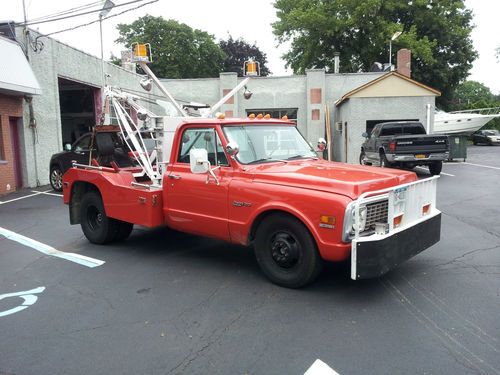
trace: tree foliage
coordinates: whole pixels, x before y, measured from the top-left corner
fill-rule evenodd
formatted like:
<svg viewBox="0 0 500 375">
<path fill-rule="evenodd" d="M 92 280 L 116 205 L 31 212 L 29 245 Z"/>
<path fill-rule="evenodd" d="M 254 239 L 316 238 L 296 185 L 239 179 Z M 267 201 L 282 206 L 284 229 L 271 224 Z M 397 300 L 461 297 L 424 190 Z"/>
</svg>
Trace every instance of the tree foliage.
<svg viewBox="0 0 500 375">
<path fill-rule="evenodd" d="M 267 56 L 255 44 L 251 45 L 241 38 L 235 40 L 229 35 L 228 39 L 219 41 L 219 45 L 226 55 L 223 65 L 224 72 L 237 72 L 239 77 L 243 76 L 243 65 L 245 61 L 252 59 L 260 63 L 261 76 L 267 76 L 271 73 L 267 65 Z"/>
<path fill-rule="evenodd" d="M 500 95 L 495 96 L 488 87 L 481 83 L 476 81 L 468 80 L 458 85 L 454 90 L 452 100 L 451 109 L 456 110 L 463 110 L 485 108 L 492 108 L 496 107 L 500 108 Z M 500 118 L 496 118 L 487 123 L 486 128 L 495 128 L 500 130 Z"/>
<path fill-rule="evenodd" d="M 368 71 L 375 61 L 387 62 L 389 41 L 394 32 L 400 31 L 404 32 L 393 44 L 393 52 L 402 47 L 409 48 L 412 52 L 412 77 L 441 91 L 444 96 L 439 100 L 446 107 L 449 102 L 454 87 L 466 78 L 477 54 L 473 47 L 470 35 L 472 28 L 472 12 L 465 8 L 464 0 L 329 0 L 276 0 L 275 5 L 278 21 L 273 24 L 274 32 L 281 44 L 288 41 L 292 44 L 284 57 L 287 63 L 295 73 L 303 73 L 305 69 L 315 67 L 333 71 L 334 52 L 341 52 L 341 71 L 346 72 Z"/>
<path fill-rule="evenodd" d="M 216 77 L 222 69 L 224 58 L 224 53 L 214 40 L 214 36 L 197 29 L 193 29 L 187 25 L 173 20 L 167 20 L 161 17 L 146 15 L 129 24 L 119 24 L 117 28 L 120 35 L 116 42 L 129 46 L 134 42 L 151 43 L 153 58 L 151 68 L 160 78 L 193 78 Z"/>
</svg>

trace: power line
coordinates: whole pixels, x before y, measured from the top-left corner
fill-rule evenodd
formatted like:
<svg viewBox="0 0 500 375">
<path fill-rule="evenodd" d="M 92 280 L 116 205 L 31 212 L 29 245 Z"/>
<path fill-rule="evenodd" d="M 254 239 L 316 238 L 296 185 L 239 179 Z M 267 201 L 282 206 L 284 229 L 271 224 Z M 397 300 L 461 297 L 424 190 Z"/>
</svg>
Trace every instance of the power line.
<svg viewBox="0 0 500 375">
<path fill-rule="evenodd" d="M 86 9 L 94 7 L 98 5 L 102 5 L 103 1 L 101 0 L 100 0 L 95 2 L 68 9 L 63 11 L 61 11 L 51 14 L 32 19 L 31 18 L 29 22 L 33 22 L 40 21 L 48 19 L 55 17 L 69 14 Z M 27 23 L 26 20 L 25 23 Z"/>
<path fill-rule="evenodd" d="M 32 48 L 35 52 L 41 51 L 43 48 L 43 42 L 39 41 L 39 38 L 46 37 L 63 32 L 70 31 L 96 23 L 101 20 L 95 20 L 90 22 L 61 30 L 60 30 L 46 34 L 39 34 L 31 44 Z M 102 18 L 103 21 L 120 15 L 143 7 L 156 2 L 160 0 L 151 0 L 151 1 L 144 3 L 132 8 L 123 11 L 113 15 Z M 139 1 L 145 1 L 141 0 Z M 136 2 L 138 1 L 133 1 Z M 126 4 L 121 4 L 124 5 Z"/>
<path fill-rule="evenodd" d="M 16 26 L 27 26 L 44 23 L 52 22 L 66 19 L 80 16 L 93 13 L 102 11 L 103 10 L 107 10 L 112 8 L 114 7 L 106 7 L 108 8 L 103 8 L 84 12 L 76 14 L 59 17 L 46 20 L 33 22 L 29 21 L 25 23 L 17 23 Z M 146 1 L 144 0 L 133 0 L 128 2 L 120 4 L 115 5 L 114 8 L 115 8 L 123 6 L 128 5 L 142 1 Z"/>
</svg>

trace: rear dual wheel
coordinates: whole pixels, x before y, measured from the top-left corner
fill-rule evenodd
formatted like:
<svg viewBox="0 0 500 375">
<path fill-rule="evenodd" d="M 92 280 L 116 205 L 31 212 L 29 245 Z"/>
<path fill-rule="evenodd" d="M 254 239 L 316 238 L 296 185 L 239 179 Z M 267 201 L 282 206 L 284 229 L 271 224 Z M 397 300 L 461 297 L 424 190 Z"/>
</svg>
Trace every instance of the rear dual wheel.
<svg viewBox="0 0 500 375">
<path fill-rule="evenodd" d="M 90 242 L 97 244 L 105 244 L 113 241 L 124 240 L 129 236 L 133 228 L 133 224 L 108 217 L 105 212 L 103 203 L 100 194 L 95 191 L 89 191 L 83 197 L 81 203 L 80 221 L 83 233 Z"/>
</svg>

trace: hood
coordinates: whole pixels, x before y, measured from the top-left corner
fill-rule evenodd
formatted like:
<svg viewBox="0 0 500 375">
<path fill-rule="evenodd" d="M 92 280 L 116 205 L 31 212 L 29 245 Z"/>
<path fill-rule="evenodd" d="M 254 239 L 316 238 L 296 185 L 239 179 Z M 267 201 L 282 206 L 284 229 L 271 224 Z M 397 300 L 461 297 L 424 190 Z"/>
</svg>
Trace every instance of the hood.
<svg viewBox="0 0 500 375">
<path fill-rule="evenodd" d="M 418 180 L 415 172 L 376 167 L 355 165 L 321 160 L 301 160 L 285 163 L 279 162 L 259 165 L 246 172 L 253 173 L 253 180 L 256 182 L 298 187 L 306 189 L 311 189 L 344 195 L 354 199 L 365 192 L 378 190 Z"/>
</svg>

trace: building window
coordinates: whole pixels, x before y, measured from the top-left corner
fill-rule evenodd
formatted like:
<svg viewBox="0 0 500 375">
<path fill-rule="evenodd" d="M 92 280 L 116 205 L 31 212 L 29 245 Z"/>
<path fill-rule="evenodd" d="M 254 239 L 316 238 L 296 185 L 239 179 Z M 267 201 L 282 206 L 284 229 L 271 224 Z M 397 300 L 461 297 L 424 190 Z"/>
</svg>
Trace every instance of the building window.
<svg viewBox="0 0 500 375">
<path fill-rule="evenodd" d="M 289 108 L 279 109 L 273 108 L 271 109 L 247 109 L 246 112 L 247 116 L 251 114 L 255 114 L 256 115 L 260 113 L 264 115 L 269 114 L 272 118 L 276 119 L 280 119 L 284 116 L 286 115 L 290 121 L 297 123 L 297 118 L 298 108 Z"/>
</svg>

